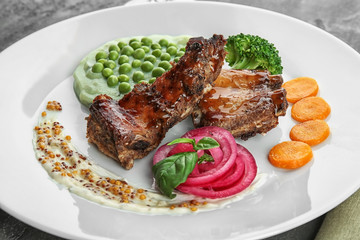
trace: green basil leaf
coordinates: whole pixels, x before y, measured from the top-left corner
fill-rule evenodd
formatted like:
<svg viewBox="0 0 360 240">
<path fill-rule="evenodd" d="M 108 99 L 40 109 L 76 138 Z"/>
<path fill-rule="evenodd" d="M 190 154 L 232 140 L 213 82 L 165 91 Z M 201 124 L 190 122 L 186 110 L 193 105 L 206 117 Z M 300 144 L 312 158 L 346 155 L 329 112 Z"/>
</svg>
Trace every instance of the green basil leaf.
<svg viewBox="0 0 360 240">
<path fill-rule="evenodd" d="M 216 140 L 210 137 L 205 137 L 201 139 L 197 143 L 194 148 L 196 151 L 199 150 L 205 150 L 213 148 L 219 147 L 220 145 Z"/>
<path fill-rule="evenodd" d="M 195 142 L 196 143 L 194 139 L 184 138 L 180 138 L 176 139 L 166 145 L 171 145 L 179 143 L 189 143 L 193 145 L 194 146 L 195 146 Z"/>
<path fill-rule="evenodd" d="M 197 162 L 199 164 L 200 164 L 205 161 L 206 162 L 214 162 L 214 160 L 212 156 L 206 153 L 204 153 L 199 159 Z"/>
<path fill-rule="evenodd" d="M 173 190 L 179 185 L 184 182 L 185 182 L 188 176 L 193 170 L 198 159 L 197 152 L 184 152 L 182 153 L 175 154 L 155 164 L 152 168 L 156 183 L 158 187 L 162 193 L 170 198 L 174 198 L 177 194 L 173 194 Z"/>
</svg>

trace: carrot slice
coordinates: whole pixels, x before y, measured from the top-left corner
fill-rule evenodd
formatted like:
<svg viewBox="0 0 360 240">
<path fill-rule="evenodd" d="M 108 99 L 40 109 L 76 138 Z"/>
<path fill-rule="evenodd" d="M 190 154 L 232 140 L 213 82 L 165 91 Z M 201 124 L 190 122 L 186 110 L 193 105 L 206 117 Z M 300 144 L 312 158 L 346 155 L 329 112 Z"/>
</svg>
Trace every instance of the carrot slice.
<svg viewBox="0 0 360 240">
<path fill-rule="evenodd" d="M 290 139 L 296 141 L 300 141 L 308 144 L 312 146 L 316 145 L 326 140 L 330 133 L 330 129 L 327 123 L 323 120 L 310 120 L 296 125 L 291 129 L 290 134 Z"/>
<path fill-rule="evenodd" d="M 268 157 L 269 160 L 272 165 L 279 168 L 290 169 L 294 169 L 299 168 L 303 166 L 309 162 L 313 157 L 313 153 L 311 147 L 307 144 L 303 142 L 295 141 L 286 141 L 278 144 L 273 147 L 270 151 Z"/>
<path fill-rule="evenodd" d="M 319 87 L 315 79 L 308 77 L 300 77 L 288 81 L 284 83 L 282 87 L 286 90 L 287 94 L 286 98 L 288 102 L 293 103 L 294 103 L 304 98 L 317 95 Z"/>
<path fill-rule="evenodd" d="M 296 120 L 300 122 L 305 122 L 305 121 L 318 119 L 323 120 L 327 118 L 331 111 L 331 109 L 329 105 L 323 98 L 319 97 L 309 97 L 302 99 L 295 103 L 292 107 L 291 112 L 291 116 Z"/>
</svg>

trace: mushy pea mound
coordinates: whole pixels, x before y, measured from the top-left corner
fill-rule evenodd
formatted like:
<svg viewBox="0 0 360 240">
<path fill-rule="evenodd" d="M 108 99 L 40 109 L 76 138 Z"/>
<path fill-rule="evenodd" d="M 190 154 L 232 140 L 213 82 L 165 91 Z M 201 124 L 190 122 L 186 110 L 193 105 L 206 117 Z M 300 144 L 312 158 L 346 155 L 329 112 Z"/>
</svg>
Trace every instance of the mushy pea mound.
<svg viewBox="0 0 360 240">
<path fill-rule="evenodd" d="M 108 42 L 86 56 L 77 67 L 74 73 L 74 89 L 77 96 L 81 103 L 89 107 L 96 96 L 100 94 L 106 94 L 114 99 L 120 99 L 125 94 L 131 91 L 134 85 L 141 82 L 152 83 L 165 72 L 169 70 L 172 66 L 169 62 L 177 62 L 181 56 L 185 53 L 185 47 L 190 37 L 185 35 L 179 36 L 157 35 L 145 36 L 122 38 Z"/>
</svg>

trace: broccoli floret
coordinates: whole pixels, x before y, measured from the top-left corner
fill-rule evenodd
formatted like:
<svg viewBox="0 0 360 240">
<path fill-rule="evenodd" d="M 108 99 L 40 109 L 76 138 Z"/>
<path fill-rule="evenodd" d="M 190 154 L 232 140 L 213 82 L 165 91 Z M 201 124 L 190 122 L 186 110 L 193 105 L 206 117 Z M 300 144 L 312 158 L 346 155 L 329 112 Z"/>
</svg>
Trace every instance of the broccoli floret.
<svg viewBox="0 0 360 240">
<path fill-rule="evenodd" d="M 283 68 L 281 64 L 281 58 L 278 51 L 273 44 L 268 42 L 267 40 L 255 35 L 244 34 L 240 34 L 228 37 L 227 42 L 225 49 L 228 52 L 225 58 L 231 68 L 236 69 L 261 69 L 268 70 L 272 74 L 281 74 Z"/>
</svg>

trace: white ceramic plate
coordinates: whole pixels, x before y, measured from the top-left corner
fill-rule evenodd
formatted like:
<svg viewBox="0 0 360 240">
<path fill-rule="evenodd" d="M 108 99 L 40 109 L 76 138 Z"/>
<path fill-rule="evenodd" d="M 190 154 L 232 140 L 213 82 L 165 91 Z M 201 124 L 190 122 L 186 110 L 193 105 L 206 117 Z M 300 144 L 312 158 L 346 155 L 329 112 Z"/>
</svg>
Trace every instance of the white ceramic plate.
<svg viewBox="0 0 360 240">
<path fill-rule="evenodd" d="M 261 238 L 277 234 L 314 219 L 339 204 L 359 188 L 360 184 L 360 129 L 357 125 L 360 114 L 358 67 L 360 63 L 360 55 L 339 40 L 323 31 L 295 19 L 268 11 L 236 5 L 199 2 L 140 5 L 108 9 L 72 18 L 39 31 L 14 44 L 0 54 L 1 77 L 0 126 L 1 137 L 0 166 L 0 200 L 1 208 L 30 225 L 59 236 L 68 238 L 93 239 L 242 239 Z M 273 145 L 288 138 L 289 129 L 296 123 L 288 116 L 280 119 L 280 126 L 265 136 L 258 136 L 242 143 L 255 155 L 260 171 L 268 174 L 268 179 L 259 189 L 238 202 L 225 209 L 193 215 L 179 217 L 169 216 L 148 216 L 125 212 L 95 204 L 71 194 L 53 182 L 35 159 L 32 147 L 32 130 L 40 113 L 44 108 L 44 101 L 57 100 L 62 103 L 64 110 L 60 117 L 68 133 L 73 136 L 73 141 L 83 153 L 90 155 L 96 162 L 135 183 L 145 183 L 150 177 L 148 160 L 137 161 L 133 170 L 126 172 L 113 161 L 106 158 L 86 142 L 84 118 L 88 111 L 79 104 L 72 90 L 72 73 L 78 63 L 87 53 L 105 42 L 119 37 L 156 34 L 210 36 L 214 33 L 220 33 L 226 36 L 240 32 L 258 34 L 276 44 L 283 59 L 285 81 L 300 76 L 310 76 L 316 79 L 320 86 L 320 96 L 327 100 L 332 108 L 331 116 L 327 120 L 332 132 L 331 136 L 321 145 L 314 147 L 314 159 L 303 168 L 293 171 L 285 171 L 272 167 L 267 160 L 267 153 Z M 168 139 L 181 134 L 180 127 L 191 128 L 186 121 L 167 135 Z"/>
</svg>

